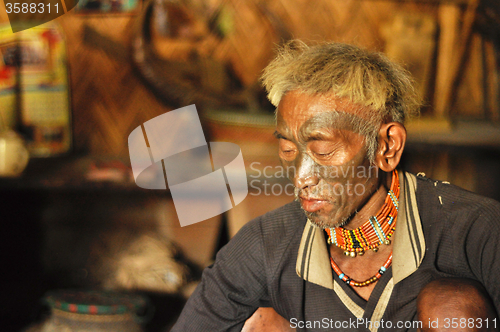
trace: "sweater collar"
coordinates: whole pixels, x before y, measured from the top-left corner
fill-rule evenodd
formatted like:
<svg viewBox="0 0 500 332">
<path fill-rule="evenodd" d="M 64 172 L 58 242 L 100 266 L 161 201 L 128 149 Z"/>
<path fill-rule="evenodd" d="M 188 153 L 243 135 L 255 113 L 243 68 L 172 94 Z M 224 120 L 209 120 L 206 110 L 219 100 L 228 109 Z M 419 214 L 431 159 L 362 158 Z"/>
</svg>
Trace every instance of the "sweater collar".
<svg viewBox="0 0 500 332">
<path fill-rule="evenodd" d="M 399 206 L 397 228 L 393 236 L 393 258 L 392 267 L 394 284 L 396 284 L 410 275 L 417 270 L 423 259 L 425 251 L 425 241 L 416 200 L 417 180 L 415 175 L 405 172 L 400 172 L 400 189 Z M 296 271 L 299 276 L 305 280 L 330 289 L 334 289 L 333 275 L 330 263 L 328 251 L 323 229 L 316 226 L 308 220 L 304 229 L 299 249 L 296 265 Z"/>
</svg>

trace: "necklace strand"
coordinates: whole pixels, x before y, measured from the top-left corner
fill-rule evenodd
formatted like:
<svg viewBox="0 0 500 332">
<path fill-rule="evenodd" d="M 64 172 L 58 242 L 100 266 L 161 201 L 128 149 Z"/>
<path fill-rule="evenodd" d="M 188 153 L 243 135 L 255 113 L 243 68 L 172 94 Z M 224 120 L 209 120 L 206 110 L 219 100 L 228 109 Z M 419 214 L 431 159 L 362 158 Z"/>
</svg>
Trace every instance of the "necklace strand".
<svg viewBox="0 0 500 332">
<path fill-rule="evenodd" d="M 392 262 L 392 251 L 390 256 L 376 274 L 372 277 L 362 282 L 356 281 L 348 276 L 344 273 L 342 271 L 334 261 L 332 257 L 330 257 L 331 265 L 333 269 L 340 279 L 349 285 L 356 287 L 364 287 L 369 285 L 379 280 L 384 273 L 388 269 Z"/>
</svg>

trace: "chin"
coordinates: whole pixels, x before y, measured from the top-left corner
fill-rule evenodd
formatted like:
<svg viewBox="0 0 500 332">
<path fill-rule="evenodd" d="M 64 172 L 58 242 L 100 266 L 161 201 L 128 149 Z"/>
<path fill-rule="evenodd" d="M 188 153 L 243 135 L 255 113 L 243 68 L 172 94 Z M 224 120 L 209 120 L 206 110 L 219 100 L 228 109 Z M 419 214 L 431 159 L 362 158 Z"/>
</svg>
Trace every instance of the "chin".
<svg viewBox="0 0 500 332">
<path fill-rule="evenodd" d="M 336 218 L 332 218 L 327 216 L 320 216 L 316 213 L 312 213 L 305 211 L 305 213 L 307 217 L 311 222 L 313 224 L 318 227 L 323 229 L 330 228 L 340 227 L 346 225 L 349 221 L 350 217 L 341 218 L 340 220 Z"/>
</svg>

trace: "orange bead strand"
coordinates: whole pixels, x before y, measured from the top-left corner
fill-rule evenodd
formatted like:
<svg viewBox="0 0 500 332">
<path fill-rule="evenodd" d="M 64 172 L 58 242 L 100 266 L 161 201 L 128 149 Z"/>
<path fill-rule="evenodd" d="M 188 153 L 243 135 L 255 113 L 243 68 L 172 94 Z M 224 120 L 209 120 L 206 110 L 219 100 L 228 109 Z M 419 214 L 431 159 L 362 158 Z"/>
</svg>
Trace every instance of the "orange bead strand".
<svg viewBox="0 0 500 332">
<path fill-rule="evenodd" d="M 356 287 L 362 287 L 367 286 L 379 280 L 383 274 L 388 269 L 392 262 L 392 251 L 390 256 L 376 274 L 372 277 L 362 282 L 357 281 L 344 274 L 338 266 L 330 256 L 331 265 L 333 269 L 340 279 L 349 285 Z"/>
</svg>

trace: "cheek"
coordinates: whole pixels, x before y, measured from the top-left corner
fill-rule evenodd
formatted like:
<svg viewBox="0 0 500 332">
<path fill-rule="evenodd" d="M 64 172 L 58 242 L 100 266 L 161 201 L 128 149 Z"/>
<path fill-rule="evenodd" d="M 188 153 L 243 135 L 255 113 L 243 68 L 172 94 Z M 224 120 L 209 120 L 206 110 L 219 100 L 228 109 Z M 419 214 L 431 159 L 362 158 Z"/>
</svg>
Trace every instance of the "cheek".
<svg viewBox="0 0 500 332">
<path fill-rule="evenodd" d="M 355 185 L 353 184 L 365 185 L 369 187 L 372 185 L 372 180 L 377 181 L 375 177 L 378 177 L 378 170 L 375 166 L 371 166 L 370 162 L 366 158 L 366 153 L 365 149 L 362 149 L 350 160 L 343 164 L 338 166 L 329 166 L 329 174 L 325 174 L 325 179 L 331 182 L 334 182 Z"/>
<path fill-rule="evenodd" d="M 281 165 L 283 169 L 284 172 L 284 176 L 290 180 L 293 183 L 295 176 L 296 167 L 295 166 L 295 160 L 291 161 L 288 161 L 282 158 L 280 158 Z"/>
<path fill-rule="evenodd" d="M 319 172 L 318 173 L 321 178 L 326 182 L 332 186 L 345 185 L 352 181 L 351 167 L 345 165 L 340 166 L 319 166 L 318 168 Z"/>
<path fill-rule="evenodd" d="M 362 166 L 342 165 L 344 166 L 330 166 L 328 167 L 322 166 L 320 175 L 321 181 L 320 186 L 325 193 L 328 192 L 328 196 L 335 199 L 335 205 L 339 206 L 348 206 L 355 205 L 364 200 L 373 190 L 377 185 L 377 180 L 375 171 L 373 169 L 371 175 L 370 175 L 368 166 L 366 169 Z"/>
</svg>

